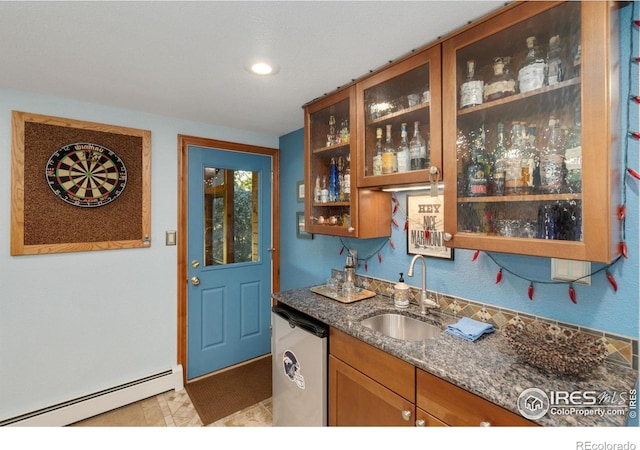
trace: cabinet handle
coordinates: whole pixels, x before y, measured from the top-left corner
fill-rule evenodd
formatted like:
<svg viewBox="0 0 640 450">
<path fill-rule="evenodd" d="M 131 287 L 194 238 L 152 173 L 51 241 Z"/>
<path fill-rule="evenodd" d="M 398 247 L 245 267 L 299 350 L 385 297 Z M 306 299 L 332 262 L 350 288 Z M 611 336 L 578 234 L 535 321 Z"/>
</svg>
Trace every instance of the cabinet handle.
<svg viewBox="0 0 640 450">
<path fill-rule="evenodd" d="M 425 421 L 422 419 L 416 420 L 416 424 L 415 422 L 416 427 L 424 427 L 425 425 Z"/>
<path fill-rule="evenodd" d="M 482 421 L 481 423 L 480 421 L 480 426 L 483 427 L 490 427 L 491 425 L 492 424 L 488 421 Z"/>
<path fill-rule="evenodd" d="M 407 410 L 403 410 L 402 413 L 402 418 L 406 421 L 410 421 L 411 419 L 411 411 Z"/>
</svg>

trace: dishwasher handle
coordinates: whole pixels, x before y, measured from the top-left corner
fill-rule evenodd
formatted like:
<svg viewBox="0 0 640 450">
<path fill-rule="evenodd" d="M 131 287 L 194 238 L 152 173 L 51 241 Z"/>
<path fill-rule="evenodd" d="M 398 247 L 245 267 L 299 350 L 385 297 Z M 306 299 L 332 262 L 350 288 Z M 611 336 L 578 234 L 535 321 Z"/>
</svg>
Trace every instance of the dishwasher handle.
<svg viewBox="0 0 640 450">
<path fill-rule="evenodd" d="M 309 317 L 295 310 L 279 305 L 274 305 L 272 308 L 272 312 L 278 315 L 288 321 L 289 325 L 293 328 L 297 326 L 311 333 L 320 338 L 325 338 L 328 336 L 329 332 L 328 326 Z"/>
</svg>

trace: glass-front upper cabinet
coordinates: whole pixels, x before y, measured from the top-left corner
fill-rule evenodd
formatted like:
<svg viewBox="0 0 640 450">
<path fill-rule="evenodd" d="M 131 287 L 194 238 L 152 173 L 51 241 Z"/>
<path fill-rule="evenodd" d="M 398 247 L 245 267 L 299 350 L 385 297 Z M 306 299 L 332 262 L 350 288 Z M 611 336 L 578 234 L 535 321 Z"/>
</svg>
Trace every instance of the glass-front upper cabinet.
<svg viewBox="0 0 640 450">
<path fill-rule="evenodd" d="M 441 115 L 441 48 L 437 45 L 397 62 L 357 83 L 357 105 L 359 125 L 358 136 L 358 164 L 359 186 L 378 187 L 408 185 L 426 185 L 430 180 L 441 181 L 442 174 Z"/>
<path fill-rule="evenodd" d="M 609 262 L 617 255 L 619 226 L 615 219 L 619 195 L 620 178 L 616 137 L 618 124 L 617 109 L 617 13 L 610 2 L 570 2 L 527 2 L 508 7 L 488 20 L 470 27 L 443 43 L 443 104 L 445 179 L 445 232 L 452 236 L 448 245 L 454 247 L 580 260 Z"/>
<path fill-rule="evenodd" d="M 390 219 L 390 193 L 357 188 L 355 139 L 351 139 L 356 128 L 355 101 L 355 85 L 324 97 L 305 106 L 305 232 L 349 237 L 366 238 L 389 236 L 391 232 Z M 378 216 L 380 220 L 360 220 L 358 208 L 363 208 L 370 218 Z"/>
</svg>

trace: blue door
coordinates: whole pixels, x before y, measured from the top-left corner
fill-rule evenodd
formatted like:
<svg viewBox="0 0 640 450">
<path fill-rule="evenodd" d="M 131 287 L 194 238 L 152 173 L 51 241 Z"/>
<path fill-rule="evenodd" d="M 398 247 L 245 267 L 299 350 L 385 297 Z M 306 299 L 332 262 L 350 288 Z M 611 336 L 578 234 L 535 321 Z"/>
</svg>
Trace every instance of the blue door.
<svg viewBox="0 0 640 450">
<path fill-rule="evenodd" d="M 272 190 L 271 185 L 272 160 L 270 156 L 195 146 L 188 146 L 188 261 L 187 328 L 187 380 L 266 354 L 270 352 L 270 313 L 272 284 L 271 253 Z"/>
</svg>

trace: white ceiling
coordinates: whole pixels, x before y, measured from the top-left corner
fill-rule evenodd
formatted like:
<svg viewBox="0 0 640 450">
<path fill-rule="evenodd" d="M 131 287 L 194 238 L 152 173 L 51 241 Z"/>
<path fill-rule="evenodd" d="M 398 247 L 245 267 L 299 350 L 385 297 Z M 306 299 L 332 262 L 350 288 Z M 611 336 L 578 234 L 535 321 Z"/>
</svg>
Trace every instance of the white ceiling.
<svg viewBox="0 0 640 450">
<path fill-rule="evenodd" d="M 179 1 L 0 2 L 0 87 L 34 92 L 279 136 L 303 127 L 302 105 L 458 28 L 504 5 L 504 1 L 448 1 L 197 1 L 193 2 Z M 244 65 L 253 57 L 267 57 L 279 65 L 279 74 L 260 78 L 244 70 Z"/>
</svg>

